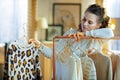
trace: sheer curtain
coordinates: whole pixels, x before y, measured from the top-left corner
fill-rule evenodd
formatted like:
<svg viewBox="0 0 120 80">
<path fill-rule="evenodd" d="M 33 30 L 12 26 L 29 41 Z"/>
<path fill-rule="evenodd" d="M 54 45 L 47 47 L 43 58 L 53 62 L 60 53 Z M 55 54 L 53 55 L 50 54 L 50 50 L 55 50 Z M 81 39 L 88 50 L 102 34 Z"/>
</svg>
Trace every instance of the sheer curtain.
<svg viewBox="0 0 120 80">
<path fill-rule="evenodd" d="M 27 10 L 28 0 L 0 0 L 1 1 L 0 4 L 0 43 L 4 43 L 12 41 L 17 39 L 21 37 L 25 34 L 26 25 L 27 21 Z"/>
<path fill-rule="evenodd" d="M 120 21 L 120 0 L 104 0 L 104 6 L 106 9 L 108 17 L 109 16 L 113 19 L 114 19 L 118 22 L 115 23 L 119 24 L 120 22 L 117 21 L 118 19 Z M 111 40 L 109 43 L 109 49 L 116 52 L 120 52 L 120 40 Z M 120 25 L 116 25 L 116 30 L 118 30 L 114 33 L 119 32 L 120 32 L 119 30 L 118 32 Z M 119 33 L 117 36 L 120 35 Z M 115 33 L 115 35 L 116 35 L 116 34 Z"/>
<path fill-rule="evenodd" d="M 120 18 L 120 0 L 104 0 L 104 3 L 103 4 L 106 9 L 108 16 L 110 16 L 112 18 Z"/>
</svg>

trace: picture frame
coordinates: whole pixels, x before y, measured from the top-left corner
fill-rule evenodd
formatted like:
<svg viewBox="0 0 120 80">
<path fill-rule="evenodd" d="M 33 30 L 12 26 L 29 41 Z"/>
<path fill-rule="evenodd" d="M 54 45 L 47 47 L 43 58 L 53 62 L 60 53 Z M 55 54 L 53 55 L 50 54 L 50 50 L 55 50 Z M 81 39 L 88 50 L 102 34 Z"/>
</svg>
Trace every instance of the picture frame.
<svg viewBox="0 0 120 80">
<path fill-rule="evenodd" d="M 47 29 L 46 30 L 46 41 L 52 41 L 53 39 L 53 37 L 58 36 L 62 36 L 63 34 L 63 25 L 57 25 L 49 24 Z"/>
<path fill-rule="evenodd" d="M 63 26 L 63 34 L 65 32 L 71 28 L 78 28 L 79 22 L 80 24 L 81 16 L 81 3 L 54 3 L 53 6 L 53 24 L 56 24 L 54 25 L 58 24 L 62 24 Z"/>
</svg>

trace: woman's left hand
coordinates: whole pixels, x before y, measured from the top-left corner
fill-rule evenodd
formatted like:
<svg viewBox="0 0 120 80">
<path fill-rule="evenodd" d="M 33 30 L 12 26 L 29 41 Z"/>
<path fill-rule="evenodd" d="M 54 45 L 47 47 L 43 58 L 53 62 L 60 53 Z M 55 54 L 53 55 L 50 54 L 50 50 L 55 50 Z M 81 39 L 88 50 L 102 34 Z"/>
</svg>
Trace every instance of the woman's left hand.
<svg viewBox="0 0 120 80">
<path fill-rule="evenodd" d="M 75 43 L 77 40 L 77 42 L 81 40 L 81 37 L 85 37 L 85 32 L 78 32 L 74 34 L 70 34 L 67 36 L 72 37 L 75 39 Z"/>
</svg>

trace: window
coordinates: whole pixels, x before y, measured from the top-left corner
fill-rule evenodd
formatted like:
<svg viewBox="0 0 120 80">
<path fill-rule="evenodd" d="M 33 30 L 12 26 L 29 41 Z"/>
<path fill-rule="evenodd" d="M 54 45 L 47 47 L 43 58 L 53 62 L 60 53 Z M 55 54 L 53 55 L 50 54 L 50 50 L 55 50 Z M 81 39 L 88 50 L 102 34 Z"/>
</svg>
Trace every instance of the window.
<svg viewBox="0 0 120 80">
<path fill-rule="evenodd" d="M 1 12 L 0 19 L 0 43 L 4 43 L 7 42 L 12 41 L 19 38 L 24 35 L 24 32 L 23 25 L 24 27 L 27 22 L 27 8 L 28 0 L 10 0 L 12 1 L 6 0 L 2 0 L 0 4 L 0 14 Z"/>
<path fill-rule="evenodd" d="M 120 20 L 120 12 L 119 14 L 120 10 L 120 0 L 104 0 L 104 7 L 106 8 L 107 14 L 107 15 L 111 17 L 111 20 L 114 20 L 114 23 L 116 27 L 115 28 L 114 32 L 115 36 L 120 36 L 120 32 L 119 34 L 120 31 L 119 26 L 120 28 L 119 24 Z M 109 43 L 109 49 L 115 52 L 120 53 L 120 40 L 110 40 Z M 113 23 L 113 22 L 112 21 L 112 23 Z"/>
<path fill-rule="evenodd" d="M 120 18 L 120 13 L 119 15 L 120 9 L 120 0 L 104 0 L 104 3 L 103 4 L 106 9 L 108 16 L 110 16 L 112 18 Z"/>
</svg>

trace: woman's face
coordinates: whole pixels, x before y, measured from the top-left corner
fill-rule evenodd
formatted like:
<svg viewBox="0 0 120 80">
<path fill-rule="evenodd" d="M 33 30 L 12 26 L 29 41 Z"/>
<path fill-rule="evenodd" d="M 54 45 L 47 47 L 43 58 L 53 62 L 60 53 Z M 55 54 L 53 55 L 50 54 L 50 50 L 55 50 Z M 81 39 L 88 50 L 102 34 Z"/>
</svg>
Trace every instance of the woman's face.
<svg viewBox="0 0 120 80">
<path fill-rule="evenodd" d="M 86 31 L 97 29 L 101 26 L 101 23 L 98 23 L 98 16 L 96 16 L 96 15 L 89 12 L 86 12 L 82 20 L 81 27 L 81 28 L 83 32 Z"/>
</svg>

